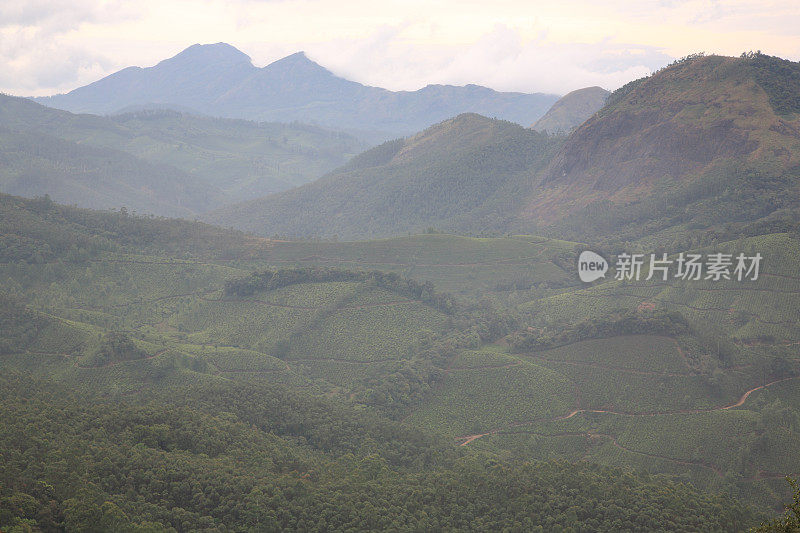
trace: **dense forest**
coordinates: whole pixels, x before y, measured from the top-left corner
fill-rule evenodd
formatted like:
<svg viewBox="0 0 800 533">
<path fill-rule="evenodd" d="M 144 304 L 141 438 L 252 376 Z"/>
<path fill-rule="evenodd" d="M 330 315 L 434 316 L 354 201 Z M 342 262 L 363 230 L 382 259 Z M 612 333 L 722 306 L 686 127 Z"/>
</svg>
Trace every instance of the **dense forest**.
<svg viewBox="0 0 800 533">
<path fill-rule="evenodd" d="M 510 463 L 488 455 L 465 453 L 418 431 L 275 386 L 239 384 L 199 385 L 169 389 L 141 398 L 105 398 L 69 390 L 26 374 L 4 374 L 0 383 L 3 395 L 2 462 L 0 469 L 0 526 L 9 531 L 41 530 L 98 531 L 296 530 L 313 531 L 358 529 L 528 531 L 544 530 L 605 531 L 655 529 L 729 531 L 753 520 L 751 511 L 724 497 L 711 497 L 661 477 L 635 475 L 596 466 L 564 463 Z"/>
</svg>

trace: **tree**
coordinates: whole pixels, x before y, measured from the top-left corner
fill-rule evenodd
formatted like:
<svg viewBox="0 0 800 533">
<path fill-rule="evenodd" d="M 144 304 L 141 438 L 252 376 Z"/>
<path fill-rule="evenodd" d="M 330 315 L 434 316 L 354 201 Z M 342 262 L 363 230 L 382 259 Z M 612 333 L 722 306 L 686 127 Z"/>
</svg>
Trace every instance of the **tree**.
<svg viewBox="0 0 800 533">
<path fill-rule="evenodd" d="M 787 506 L 784 515 L 769 522 L 763 524 L 758 528 L 754 530 L 757 533 L 771 533 L 775 532 L 786 533 L 795 533 L 800 532 L 800 485 L 796 479 L 786 478 L 791 487 L 793 492 L 793 502 Z"/>
</svg>

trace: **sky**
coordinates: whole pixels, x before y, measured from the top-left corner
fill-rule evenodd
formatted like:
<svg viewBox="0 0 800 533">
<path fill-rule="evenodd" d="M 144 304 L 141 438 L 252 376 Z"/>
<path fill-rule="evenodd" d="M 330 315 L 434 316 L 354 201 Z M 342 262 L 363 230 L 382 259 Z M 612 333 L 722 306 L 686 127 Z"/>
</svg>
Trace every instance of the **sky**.
<svg viewBox="0 0 800 533">
<path fill-rule="evenodd" d="M 462 0 L 428 1 L 404 0 L 0 0 L 0 92 L 34 97 L 70 91 L 130 65 L 149 67 L 193 44 L 227 42 L 249 55 L 258 67 L 300 50 L 336 74 L 366 84 L 397 90 L 414 90 L 433 83 L 462 84 L 474 83 L 506 91 L 564 93 L 583 87 L 597 85 L 612 90 L 688 54 L 698 52 L 735 55 L 754 49 L 796 61 L 800 60 L 800 3 L 796 0 L 706 0 L 574 1 Z"/>
</svg>

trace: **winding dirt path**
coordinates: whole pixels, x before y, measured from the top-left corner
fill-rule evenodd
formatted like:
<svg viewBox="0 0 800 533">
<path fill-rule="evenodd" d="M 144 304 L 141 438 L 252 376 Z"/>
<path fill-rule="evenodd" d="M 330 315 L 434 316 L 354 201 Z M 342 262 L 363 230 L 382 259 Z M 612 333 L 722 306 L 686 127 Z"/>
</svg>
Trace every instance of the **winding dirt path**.
<svg viewBox="0 0 800 533">
<path fill-rule="evenodd" d="M 733 409 L 742 406 L 752 393 L 765 389 L 773 385 L 791 380 L 800 379 L 800 376 L 793 376 L 772 381 L 763 385 L 755 387 L 745 392 L 737 402 L 727 405 L 704 409 L 692 409 L 672 411 L 654 412 L 625 412 L 600 409 L 578 408 L 564 415 L 553 418 L 537 419 L 526 422 L 515 423 L 501 428 L 496 428 L 481 434 L 468 435 L 454 438 L 458 442 L 460 442 L 460 446 L 464 446 L 482 437 L 508 431 L 508 429 L 532 424 L 537 422 L 546 421 L 560 421 L 567 420 L 579 414 L 590 413 L 594 413 L 609 414 L 623 416 L 647 416 L 672 415 L 682 415 L 695 414 Z"/>
<path fill-rule="evenodd" d="M 739 401 L 734 404 L 729 405 L 721 408 L 723 410 L 728 410 L 734 408 L 739 407 L 745 403 L 745 402 L 751 394 L 759 390 L 764 389 L 772 385 L 783 382 L 791 380 L 800 378 L 800 376 L 793 376 L 791 377 L 783 378 L 751 389 L 745 392 L 739 400 Z"/>
</svg>

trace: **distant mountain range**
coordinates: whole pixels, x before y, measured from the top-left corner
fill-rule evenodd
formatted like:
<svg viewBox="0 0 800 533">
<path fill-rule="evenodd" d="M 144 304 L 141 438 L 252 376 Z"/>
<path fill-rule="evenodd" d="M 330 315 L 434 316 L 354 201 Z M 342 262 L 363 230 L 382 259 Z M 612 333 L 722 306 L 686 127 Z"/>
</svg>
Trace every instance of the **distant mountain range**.
<svg viewBox="0 0 800 533">
<path fill-rule="evenodd" d="M 542 116 L 557 99 L 557 95 L 501 92 L 475 85 L 462 86 L 430 85 L 416 91 L 393 91 L 364 85 L 338 77 L 299 52 L 260 68 L 255 67 L 247 55 L 225 43 L 193 45 L 177 55 L 148 68 L 129 67 L 88 85 L 64 94 L 33 99 L 41 104 L 77 113 L 112 114 L 122 110 L 154 105 L 190 109 L 213 116 L 263 121 L 291 122 L 297 121 L 355 133 L 374 143 L 415 133 L 433 124 L 465 112 L 471 112 L 529 125 Z"/>
<path fill-rule="evenodd" d="M 596 86 L 576 90 L 569 93 L 561 98 L 548 110 L 546 114 L 534 123 L 531 127 L 538 131 L 558 135 L 567 134 L 579 126 L 602 108 L 611 92 Z"/>
<path fill-rule="evenodd" d="M 688 58 L 649 77 L 631 82 L 609 96 L 604 107 L 567 138 L 547 136 L 504 122 L 468 114 L 442 123 L 404 141 L 388 143 L 359 156 L 344 167 L 311 184 L 279 194 L 218 210 L 207 216 L 207 220 L 264 234 L 366 238 L 424 231 L 428 225 L 458 233 L 530 232 L 581 240 L 613 237 L 633 240 L 649 235 L 672 239 L 688 239 L 693 230 L 745 231 L 744 226 L 758 224 L 777 227 L 796 218 L 800 208 L 800 64 L 758 54 L 740 58 L 713 56 Z"/>
</svg>

